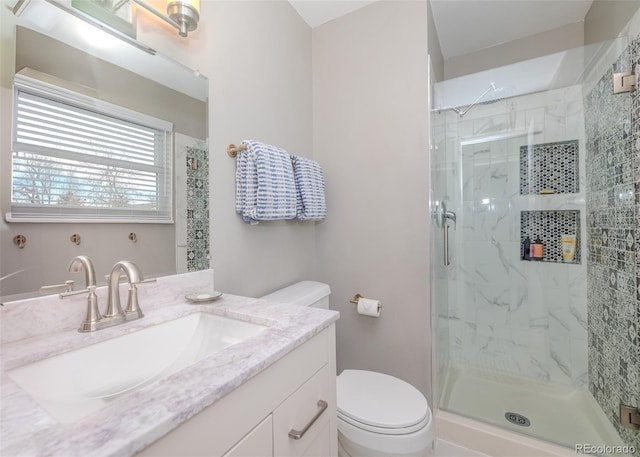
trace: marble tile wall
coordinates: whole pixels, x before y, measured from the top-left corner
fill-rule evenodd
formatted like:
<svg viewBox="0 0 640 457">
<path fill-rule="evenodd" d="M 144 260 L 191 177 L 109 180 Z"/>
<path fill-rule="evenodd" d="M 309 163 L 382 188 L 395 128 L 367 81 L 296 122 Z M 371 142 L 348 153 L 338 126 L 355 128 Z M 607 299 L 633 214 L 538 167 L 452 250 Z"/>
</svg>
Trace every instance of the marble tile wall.
<svg viewBox="0 0 640 457">
<path fill-rule="evenodd" d="M 640 170 L 640 93 L 626 94 L 612 94 L 612 72 L 630 70 L 632 62 L 640 63 L 640 38 L 636 38 L 621 54 L 613 66 L 604 67 L 601 77 L 585 94 L 585 112 L 587 168 L 588 274 L 588 335 L 589 389 L 627 444 L 635 446 L 640 456 L 640 433 L 619 427 L 619 403 L 635 405 L 640 395 L 640 255 L 638 247 L 640 242 Z"/>
<path fill-rule="evenodd" d="M 452 233 L 451 264 L 449 268 L 449 311 L 450 348 L 452 362 L 471 365 L 533 378 L 582 386 L 587 386 L 587 335 L 586 266 L 520 261 L 520 211 L 561 210 L 580 211 L 581 217 L 585 215 L 584 191 L 550 195 L 520 195 L 520 148 L 531 145 L 576 140 L 580 151 L 584 150 L 584 133 L 582 93 L 580 85 L 558 90 L 518 97 L 474 107 L 461 119 L 454 113 L 447 113 L 445 149 L 447 154 L 445 170 L 449 207 L 458 214 L 458 225 Z M 578 166 L 579 182 L 584 182 L 584 154 L 580 153 Z M 582 220 L 580 237 L 584 240 L 586 223 Z M 503 139 L 495 138 L 503 133 Z"/>
</svg>

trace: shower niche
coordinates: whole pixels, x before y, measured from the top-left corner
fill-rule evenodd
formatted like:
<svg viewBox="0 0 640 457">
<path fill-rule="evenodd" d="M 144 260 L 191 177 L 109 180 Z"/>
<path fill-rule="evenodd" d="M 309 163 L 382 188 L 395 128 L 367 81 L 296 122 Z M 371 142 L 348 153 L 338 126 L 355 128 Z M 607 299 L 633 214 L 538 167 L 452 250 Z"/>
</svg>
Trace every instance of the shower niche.
<svg viewBox="0 0 640 457">
<path fill-rule="evenodd" d="M 539 195 L 543 197 L 530 200 L 538 207 L 534 209 L 521 211 L 520 224 L 520 242 L 523 247 L 526 237 L 532 241 L 540 239 L 544 245 L 544 253 L 543 262 L 580 264 L 580 210 L 551 210 L 546 204 L 553 195 L 562 194 L 577 194 L 579 190 L 579 142 L 577 139 L 557 142 L 520 146 L 520 195 L 525 196 Z M 562 237 L 566 234 L 576 236 L 575 254 L 573 260 L 564 260 L 562 253 Z"/>
<path fill-rule="evenodd" d="M 580 248 L 581 243 L 580 236 L 580 210 L 540 210 L 538 211 L 521 211 L 520 232 L 520 243 L 523 245 L 527 237 L 532 241 L 539 238 L 544 245 L 544 256 L 542 261 L 547 262 L 573 264 L 580 264 L 581 253 Z M 562 236 L 566 234 L 576 235 L 576 242 L 574 259 L 570 261 L 563 260 L 562 247 Z"/>
<path fill-rule="evenodd" d="M 574 193 L 579 193 L 578 140 L 520 146 L 520 195 L 528 195 Z"/>
</svg>

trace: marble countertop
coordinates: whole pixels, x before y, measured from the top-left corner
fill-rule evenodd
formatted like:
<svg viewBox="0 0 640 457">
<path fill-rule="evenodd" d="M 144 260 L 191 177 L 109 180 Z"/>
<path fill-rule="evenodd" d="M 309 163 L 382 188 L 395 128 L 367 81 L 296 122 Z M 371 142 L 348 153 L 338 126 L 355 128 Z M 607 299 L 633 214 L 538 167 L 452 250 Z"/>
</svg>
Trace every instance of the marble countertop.
<svg viewBox="0 0 640 457">
<path fill-rule="evenodd" d="M 273 304 L 262 300 L 225 294 L 219 300 L 206 304 L 192 305 L 183 299 L 152 310 L 142 319 L 92 333 L 82 334 L 73 329 L 33 336 L 2 344 L 0 456 L 128 456 L 133 455 L 215 402 L 336 321 L 339 316 L 338 312 L 283 304 Z M 196 363 L 112 402 L 96 413 L 71 424 L 60 424 L 14 383 L 7 374 L 8 370 L 45 358 L 190 314 L 195 312 L 205 312 L 269 326 L 256 336 L 207 357 Z"/>
</svg>

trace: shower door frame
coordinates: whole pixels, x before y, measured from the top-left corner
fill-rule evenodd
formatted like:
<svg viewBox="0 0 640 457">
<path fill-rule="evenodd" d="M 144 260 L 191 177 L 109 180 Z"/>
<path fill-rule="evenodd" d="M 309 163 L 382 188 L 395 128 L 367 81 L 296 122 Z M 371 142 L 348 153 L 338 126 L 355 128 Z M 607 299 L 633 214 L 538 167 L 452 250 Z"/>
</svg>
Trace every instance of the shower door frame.
<svg viewBox="0 0 640 457">
<path fill-rule="evenodd" d="M 441 304 L 448 306 L 449 297 L 446 285 L 448 280 L 446 267 L 441 268 L 443 255 L 441 241 L 442 235 L 435 220 L 436 202 L 444 196 L 437 187 L 443 180 L 438 180 L 437 172 L 440 166 L 438 153 L 442 153 L 435 138 L 434 127 L 446 131 L 446 124 L 440 126 L 431 115 L 430 120 L 430 161 L 431 173 L 430 200 L 432 216 L 431 243 L 431 289 L 433 346 L 432 361 L 433 374 L 432 379 L 433 393 L 432 404 L 435 411 L 440 409 L 441 388 L 445 374 L 442 370 L 448 370 L 450 359 L 448 355 L 450 348 L 449 336 L 446 334 L 447 340 L 443 345 L 442 332 L 448 332 L 448 326 L 444 325 L 448 319 L 448 310 L 441 311 Z M 633 126 L 634 144 L 633 156 L 635 157 L 633 173 L 636 189 L 640 189 L 640 150 L 640 128 L 638 128 L 638 119 L 640 119 L 640 95 L 636 95 L 633 110 L 629 110 L 628 116 Z M 640 208 L 638 195 L 636 194 L 635 246 L 640 246 L 639 241 Z M 587 263 L 590 248 L 588 239 L 583 237 L 583 262 Z M 640 400 L 640 384 L 637 384 L 638 392 L 634 398 L 634 392 L 626 392 L 627 400 L 631 402 Z M 638 319 L 636 329 L 640 329 L 640 291 L 635 301 Z M 636 53 L 636 59 L 640 59 L 640 36 L 632 43 Z M 635 273 L 636 287 L 640 287 L 640 278 L 637 268 Z M 635 253 L 637 257 L 636 263 L 640 266 L 640 249 L 636 249 Z M 430 110 L 433 114 L 433 94 L 430 90 Z M 428 86 L 433 90 L 433 79 Z M 584 217 L 588 216 L 585 209 Z M 637 357 L 640 358 L 640 350 Z M 590 365 L 592 356 L 590 354 Z"/>
</svg>

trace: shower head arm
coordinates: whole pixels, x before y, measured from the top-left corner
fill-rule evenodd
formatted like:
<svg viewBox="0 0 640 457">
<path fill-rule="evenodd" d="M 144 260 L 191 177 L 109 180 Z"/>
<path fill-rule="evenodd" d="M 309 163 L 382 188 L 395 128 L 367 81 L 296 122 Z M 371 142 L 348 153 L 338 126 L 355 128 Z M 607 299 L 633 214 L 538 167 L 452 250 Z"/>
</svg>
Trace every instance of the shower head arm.
<svg viewBox="0 0 640 457">
<path fill-rule="evenodd" d="M 482 98 L 489 93 L 497 90 L 494 82 L 490 83 L 490 87 L 486 90 L 470 104 L 465 107 L 461 109 L 456 107 L 452 107 L 452 110 L 456 112 L 461 118 L 472 108 L 479 103 Z"/>
</svg>

